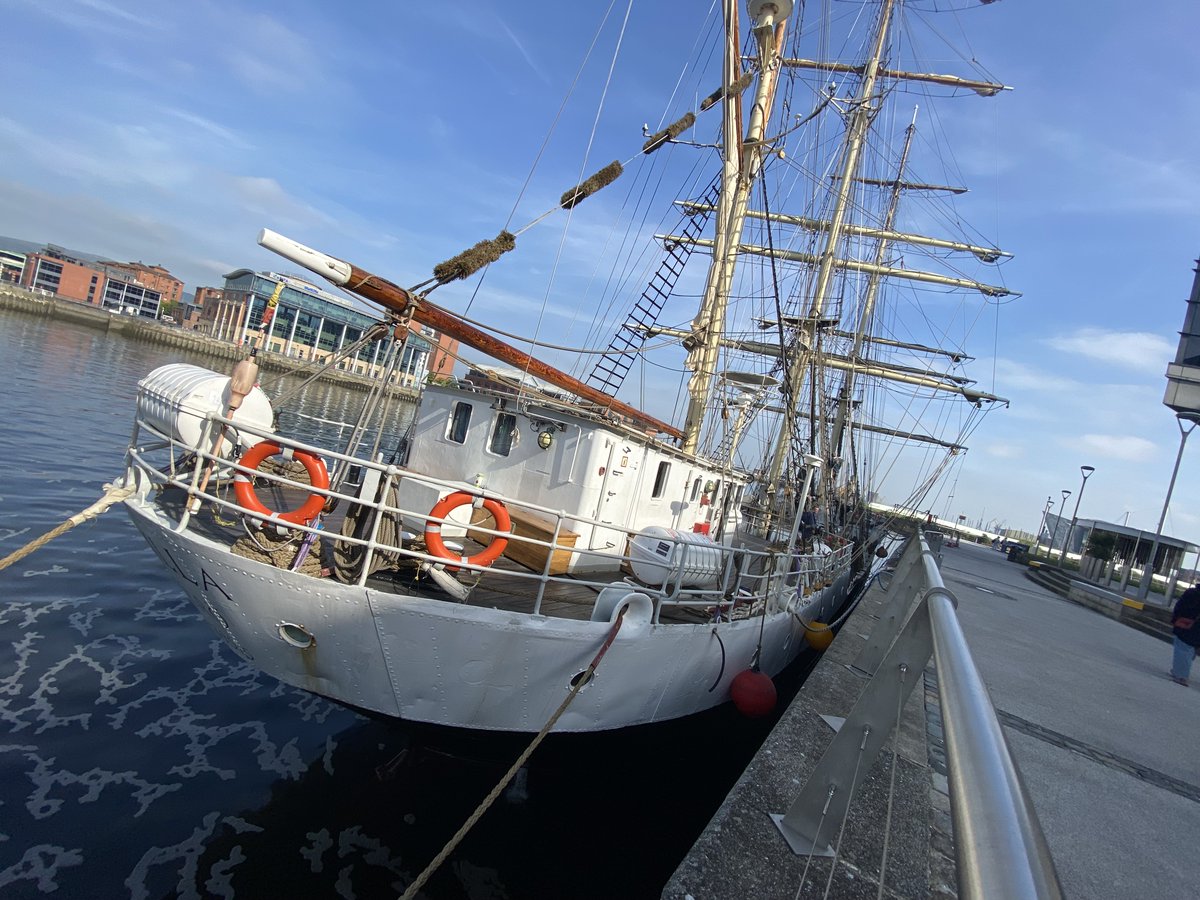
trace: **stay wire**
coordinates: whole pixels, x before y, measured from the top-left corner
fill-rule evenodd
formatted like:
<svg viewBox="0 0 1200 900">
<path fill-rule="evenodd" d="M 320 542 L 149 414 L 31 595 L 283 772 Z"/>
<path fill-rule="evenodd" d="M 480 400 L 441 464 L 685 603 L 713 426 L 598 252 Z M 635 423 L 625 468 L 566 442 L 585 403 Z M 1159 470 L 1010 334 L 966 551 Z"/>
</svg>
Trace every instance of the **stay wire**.
<svg viewBox="0 0 1200 900">
<path fill-rule="evenodd" d="M 870 726 L 865 726 L 857 757 L 846 806 L 846 810 L 840 826 L 828 877 L 823 897 L 828 897 L 832 887 L 833 879 L 840 856 L 840 847 L 858 783 L 860 769 L 865 753 L 866 745 L 871 731 Z"/>
<path fill-rule="evenodd" d="M 877 900 L 883 900 L 885 879 L 888 859 L 890 840 L 890 830 L 894 805 L 896 777 L 899 755 L 899 738 L 902 712 L 904 699 L 903 680 L 907 670 L 907 665 L 903 664 L 899 667 L 902 690 L 898 691 L 897 702 L 896 719 L 893 734 L 893 754 L 887 806 L 884 828 L 884 837 L 878 885 Z"/>
</svg>

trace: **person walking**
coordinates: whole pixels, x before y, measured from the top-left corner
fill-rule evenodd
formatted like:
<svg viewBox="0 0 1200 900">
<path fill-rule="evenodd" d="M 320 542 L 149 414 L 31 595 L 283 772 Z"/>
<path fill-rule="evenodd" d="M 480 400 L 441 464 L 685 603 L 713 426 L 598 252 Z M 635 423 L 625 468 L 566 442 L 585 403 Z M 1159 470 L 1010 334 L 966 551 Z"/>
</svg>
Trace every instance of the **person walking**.
<svg viewBox="0 0 1200 900">
<path fill-rule="evenodd" d="M 1188 686 L 1191 667 L 1200 645 L 1200 588 L 1195 586 L 1185 591 L 1179 598 L 1173 610 L 1171 618 L 1174 640 L 1173 660 L 1170 675 L 1172 681 L 1183 686 Z"/>
</svg>

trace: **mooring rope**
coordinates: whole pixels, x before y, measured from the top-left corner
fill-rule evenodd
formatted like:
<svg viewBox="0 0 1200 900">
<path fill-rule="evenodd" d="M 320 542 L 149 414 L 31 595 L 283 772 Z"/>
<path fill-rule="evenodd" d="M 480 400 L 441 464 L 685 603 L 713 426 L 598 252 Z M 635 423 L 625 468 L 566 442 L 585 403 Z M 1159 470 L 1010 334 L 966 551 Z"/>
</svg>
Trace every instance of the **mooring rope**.
<svg viewBox="0 0 1200 900">
<path fill-rule="evenodd" d="M 599 664 L 613 642 L 619 630 L 627 607 L 621 610 L 608 635 L 594 658 L 582 675 L 576 678 L 569 693 L 533 740 L 459 830 L 402 895 L 401 900 L 412 900 L 428 880 L 490 807 L 540 744 L 583 687 L 589 683 Z"/>
<path fill-rule="evenodd" d="M 114 504 L 126 499 L 134 493 L 134 488 L 118 487 L 106 483 L 104 495 L 94 503 L 58 526 L 0 560 L 0 571 L 17 562 L 72 528 L 90 519 L 96 518 Z"/>
</svg>

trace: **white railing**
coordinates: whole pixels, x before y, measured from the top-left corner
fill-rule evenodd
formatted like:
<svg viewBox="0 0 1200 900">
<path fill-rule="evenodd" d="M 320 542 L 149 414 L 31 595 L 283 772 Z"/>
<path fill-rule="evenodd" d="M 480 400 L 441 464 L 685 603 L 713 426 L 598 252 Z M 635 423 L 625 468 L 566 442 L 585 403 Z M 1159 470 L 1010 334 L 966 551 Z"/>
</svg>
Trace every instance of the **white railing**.
<svg viewBox="0 0 1200 900">
<path fill-rule="evenodd" d="M 370 528 L 363 537 L 324 534 L 329 538 L 361 548 L 357 584 L 365 584 L 377 554 L 399 557 L 432 566 L 451 566 L 464 572 L 486 572 L 490 567 L 436 557 L 398 537 L 394 542 L 383 539 L 381 525 L 387 518 L 423 531 L 430 522 L 452 528 L 480 541 L 499 538 L 529 546 L 546 559 L 541 572 L 506 567 L 504 576 L 529 580 L 534 613 L 539 614 L 548 584 L 560 581 L 602 590 L 613 582 L 551 574 L 556 552 L 568 552 L 583 560 L 582 570 L 614 575 L 630 571 L 631 555 L 559 544 L 561 534 L 569 525 L 613 529 L 611 524 L 522 501 L 465 483 L 429 477 L 397 466 L 373 462 L 267 432 L 215 415 L 208 415 L 198 447 L 212 448 L 223 428 L 269 440 L 287 449 L 303 451 L 371 473 L 379 488 L 370 492 L 378 501 L 341 491 L 336 485 L 324 490 L 277 472 L 254 470 L 176 440 L 139 416 L 127 458 L 133 476 L 155 488 L 175 488 L 184 494 L 177 505 L 161 504 L 159 508 L 176 516 L 175 530 L 186 531 L 195 512 L 203 503 L 228 514 L 266 523 L 262 515 L 246 509 L 219 488 L 239 474 L 284 488 L 326 497 L 326 508 L 336 504 L 370 517 Z M 692 607 L 710 613 L 714 622 L 728 617 L 732 610 L 766 600 L 770 611 L 797 608 L 850 569 L 853 546 L 847 545 L 826 554 L 795 555 L 716 544 L 705 544 L 704 553 L 719 553 L 721 574 L 716 584 L 701 588 L 685 586 L 691 546 L 682 545 L 676 561 L 653 564 L 665 572 L 662 582 L 652 587 L 642 583 L 630 587 L 653 595 L 656 622 L 663 607 Z M 477 498 L 499 500 L 513 515 L 528 514 L 549 525 L 546 539 L 501 531 L 493 527 L 431 516 L 429 511 L 404 508 L 395 499 L 406 481 L 443 494 L 462 490 Z M 312 534 L 323 532 L 318 522 L 285 525 L 290 532 Z M 214 472 L 211 489 L 205 485 L 205 472 Z M 628 540 L 637 532 L 625 532 Z"/>
</svg>

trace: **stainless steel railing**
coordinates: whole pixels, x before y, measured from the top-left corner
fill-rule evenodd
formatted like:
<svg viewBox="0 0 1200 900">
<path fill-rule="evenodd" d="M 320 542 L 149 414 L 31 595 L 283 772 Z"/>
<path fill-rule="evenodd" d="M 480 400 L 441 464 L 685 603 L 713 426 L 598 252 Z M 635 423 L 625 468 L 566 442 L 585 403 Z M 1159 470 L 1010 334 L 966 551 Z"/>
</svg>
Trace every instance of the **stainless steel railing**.
<svg viewBox="0 0 1200 900">
<path fill-rule="evenodd" d="M 872 677 L 787 814 L 771 816 L 795 853 L 813 856 L 836 856 L 828 840 L 846 816 L 855 792 L 898 720 L 901 707 L 932 656 L 936 663 L 948 768 L 960 896 L 966 900 L 981 898 L 1060 898 L 1062 894 L 1048 847 L 981 677 L 972 658 L 956 614 L 956 599 L 943 583 L 934 551 L 924 533 L 910 539 L 886 588 L 891 599 L 881 613 L 879 623 L 852 667 Z"/>
</svg>

